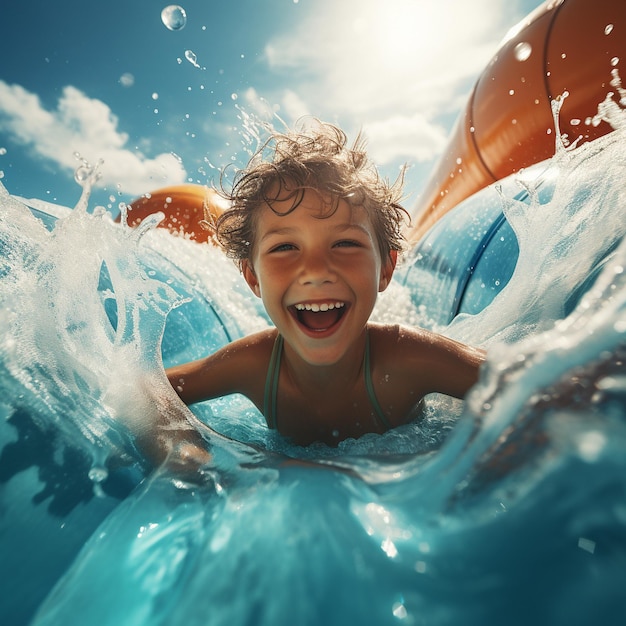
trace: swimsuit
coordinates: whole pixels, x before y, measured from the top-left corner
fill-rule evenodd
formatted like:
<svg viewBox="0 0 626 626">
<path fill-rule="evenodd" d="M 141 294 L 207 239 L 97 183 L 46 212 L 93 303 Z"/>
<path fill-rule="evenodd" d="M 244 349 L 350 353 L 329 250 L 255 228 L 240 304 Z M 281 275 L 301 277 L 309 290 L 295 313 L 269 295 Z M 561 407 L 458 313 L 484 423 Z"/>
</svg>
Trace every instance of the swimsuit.
<svg viewBox="0 0 626 626">
<path fill-rule="evenodd" d="M 269 428 L 273 429 L 277 429 L 277 401 L 280 366 L 284 342 L 282 335 L 278 334 L 276 338 L 270 358 L 265 386 L 263 412 Z M 366 390 L 371 404 L 374 411 L 374 416 L 379 425 L 386 430 L 390 429 L 391 425 L 384 413 L 376 397 L 371 377 L 369 332 L 366 332 L 366 337 L 364 361 L 363 365 Z"/>
</svg>

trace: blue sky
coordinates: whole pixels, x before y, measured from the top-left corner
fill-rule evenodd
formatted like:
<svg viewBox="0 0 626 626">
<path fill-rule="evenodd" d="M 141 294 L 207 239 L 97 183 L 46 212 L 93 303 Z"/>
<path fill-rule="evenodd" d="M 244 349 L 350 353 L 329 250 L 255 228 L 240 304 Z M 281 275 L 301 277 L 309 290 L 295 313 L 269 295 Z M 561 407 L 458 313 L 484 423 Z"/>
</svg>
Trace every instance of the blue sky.
<svg viewBox="0 0 626 626">
<path fill-rule="evenodd" d="M 411 165 L 406 180 L 410 208 L 447 141 L 451 129 L 474 83 L 509 29 L 542 2 L 533 0 L 181 0 L 187 19 L 185 27 L 174 32 L 165 27 L 160 12 L 170 3 L 156 0 L 109 0 L 105 2 L 20 0 L 6 5 L 0 25 L 0 179 L 12 194 L 74 206 L 80 194 L 72 173 L 79 164 L 76 154 L 92 163 L 102 160 L 102 178 L 92 200 L 116 212 L 118 204 L 160 187 L 184 182 L 209 183 L 218 179 L 220 169 L 231 162 L 241 168 L 254 148 L 260 121 L 284 120 L 289 125 L 304 114 L 340 124 L 352 139 L 361 128 L 366 133 L 372 157 L 386 176 L 394 179 L 403 161 Z"/>
</svg>

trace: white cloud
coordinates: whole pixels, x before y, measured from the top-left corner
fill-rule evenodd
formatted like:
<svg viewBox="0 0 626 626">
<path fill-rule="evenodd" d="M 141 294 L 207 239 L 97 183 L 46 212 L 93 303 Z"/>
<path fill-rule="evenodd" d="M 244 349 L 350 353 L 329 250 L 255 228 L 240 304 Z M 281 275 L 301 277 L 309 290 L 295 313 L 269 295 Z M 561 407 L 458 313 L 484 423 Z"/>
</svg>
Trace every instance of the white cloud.
<svg viewBox="0 0 626 626">
<path fill-rule="evenodd" d="M 82 91 L 67 85 L 63 90 L 56 110 L 48 111 L 37 96 L 18 85 L 10 85 L 0 80 L 0 128 L 17 142 L 28 146 L 39 156 L 54 163 L 71 172 L 79 165 L 75 153 L 93 164 L 100 160 L 105 161 L 100 169 L 102 176 L 98 186 L 118 186 L 123 193 L 138 195 L 158 186 L 183 183 L 186 178 L 186 173 L 178 158 L 168 152 L 150 159 L 138 150 L 127 147 L 128 135 L 118 130 L 118 120 L 107 105 L 100 100 L 89 98 Z"/>
<path fill-rule="evenodd" d="M 265 60 L 274 73 L 289 77 L 289 91 L 273 94 L 284 112 L 309 112 L 321 118 L 347 120 L 366 131 L 373 154 L 377 160 L 390 161 L 397 157 L 411 157 L 421 162 L 431 160 L 444 148 L 446 131 L 442 128 L 442 118 L 458 111 L 468 94 L 468 90 L 497 48 L 504 33 L 518 17 L 515 3 L 504 3 L 500 0 L 390 0 L 355 0 L 338 2 L 327 0 L 316 6 L 316 11 L 289 32 L 270 41 L 265 48 Z"/>
<path fill-rule="evenodd" d="M 286 90 L 283 95 L 282 98 L 281 114 L 287 116 L 291 119 L 296 120 L 302 117 L 310 115 L 311 112 L 306 103 L 298 94 L 291 90 Z"/>
<path fill-rule="evenodd" d="M 368 150 L 376 162 L 380 164 L 387 164 L 399 158 L 404 159 L 411 159 L 417 162 L 424 162 L 430 160 L 434 154 L 440 153 L 444 148 L 448 140 L 448 133 L 446 129 L 418 113 L 411 116 L 397 115 L 370 123 L 364 125 L 363 130 L 368 142 Z"/>
</svg>

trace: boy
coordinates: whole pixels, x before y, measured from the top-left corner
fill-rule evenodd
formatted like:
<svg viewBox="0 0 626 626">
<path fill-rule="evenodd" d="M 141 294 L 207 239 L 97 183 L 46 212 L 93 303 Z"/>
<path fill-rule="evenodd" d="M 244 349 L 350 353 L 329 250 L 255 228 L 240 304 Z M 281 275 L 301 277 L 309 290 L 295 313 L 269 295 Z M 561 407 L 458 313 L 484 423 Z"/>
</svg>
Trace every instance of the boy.
<svg viewBox="0 0 626 626">
<path fill-rule="evenodd" d="M 392 186 L 380 178 L 368 159 L 358 138 L 350 149 L 344 133 L 334 126 L 318 122 L 314 129 L 275 135 L 236 177 L 229 198 L 231 206 L 214 224 L 216 238 L 229 256 L 237 260 L 247 284 L 264 305 L 275 327 L 240 339 L 204 359 L 167 369 L 168 380 L 186 404 L 234 393 L 244 393 L 264 415 L 268 424 L 300 446 L 320 441 L 330 445 L 371 432 L 381 433 L 412 420 L 423 397 L 434 391 L 461 398 L 477 380 L 484 352 L 425 330 L 369 323 L 378 292 L 388 288 L 402 244 L 401 226 L 406 212 L 399 204 L 402 176 Z M 270 160 L 263 158 L 271 150 Z"/>
</svg>

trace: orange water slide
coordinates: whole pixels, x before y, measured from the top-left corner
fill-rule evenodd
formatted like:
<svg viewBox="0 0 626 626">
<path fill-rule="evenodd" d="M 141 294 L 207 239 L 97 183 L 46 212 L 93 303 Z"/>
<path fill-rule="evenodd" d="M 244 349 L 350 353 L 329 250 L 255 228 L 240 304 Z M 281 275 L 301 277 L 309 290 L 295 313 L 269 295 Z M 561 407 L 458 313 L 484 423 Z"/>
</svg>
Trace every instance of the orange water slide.
<svg viewBox="0 0 626 626">
<path fill-rule="evenodd" d="M 201 226 L 201 222 L 205 221 L 207 212 L 215 218 L 219 216 L 225 207 L 224 200 L 213 190 L 205 186 L 196 184 L 184 184 L 166 187 L 147 193 L 133 201 L 129 206 L 127 220 L 129 226 L 137 226 L 147 217 L 157 212 L 162 212 L 165 216 L 159 226 L 168 230 L 173 233 L 200 243 L 208 242 L 213 232 Z"/>
<path fill-rule="evenodd" d="M 614 88 L 612 71 L 626 66 L 626 0 L 549 0 L 539 7 L 511 31 L 500 48 L 480 76 L 458 121 L 443 156 L 435 168 L 413 211 L 415 219 L 408 239 L 414 244 L 443 215 L 461 201 L 483 188 L 523 168 L 551 157 L 555 151 L 555 133 L 551 101 L 567 91 L 559 117 L 560 131 L 572 141 L 582 135 L 581 142 L 594 139 L 613 130 L 605 121 L 595 125 L 590 122 L 597 112 L 597 106 Z"/>
</svg>

